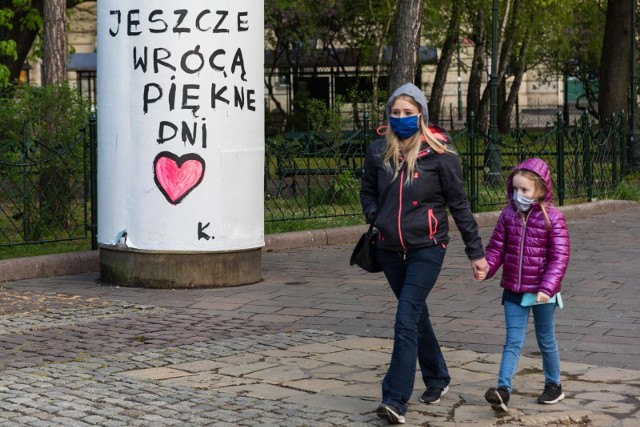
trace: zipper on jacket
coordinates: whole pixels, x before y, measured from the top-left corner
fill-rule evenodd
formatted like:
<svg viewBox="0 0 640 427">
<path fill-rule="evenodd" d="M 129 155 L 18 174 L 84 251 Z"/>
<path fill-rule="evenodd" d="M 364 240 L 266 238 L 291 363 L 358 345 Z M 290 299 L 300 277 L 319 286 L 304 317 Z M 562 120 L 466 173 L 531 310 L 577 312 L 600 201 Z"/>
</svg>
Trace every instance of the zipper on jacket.
<svg viewBox="0 0 640 427">
<path fill-rule="evenodd" d="M 406 255 L 407 249 L 403 237 L 401 220 L 402 218 L 403 186 L 404 176 L 405 172 L 402 169 L 399 179 L 399 204 L 397 222 L 397 226 L 400 243 L 403 249 L 404 253 L 404 259 L 406 259 Z"/>
<path fill-rule="evenodd" d="M 522 272 L 524 252 L 524 247 L 526 235 L 528 218 L 531 211 L 530 209 L 524 217 L 519 213 L 520 218 L 523 223 L 523 230 L 520 247 L 520 255 L 518 265 L 518 290 L 520 290 L 522 283 Z"/>
</svg>

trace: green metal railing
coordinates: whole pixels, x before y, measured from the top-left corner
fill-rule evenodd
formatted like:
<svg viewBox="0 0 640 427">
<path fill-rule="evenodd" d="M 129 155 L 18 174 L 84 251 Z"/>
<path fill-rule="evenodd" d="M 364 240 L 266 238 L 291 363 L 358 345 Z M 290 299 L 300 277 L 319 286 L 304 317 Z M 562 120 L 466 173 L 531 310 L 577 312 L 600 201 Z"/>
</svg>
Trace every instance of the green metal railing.
<svg viewBox="0 0 640 427">
<path fill-rule="evenodd" d="M 500 157 L 496 163 L 490 164 L 484 149 L 490 137 L 478 129 L 472 113 L 465 128 L 451 133 L 452 141 L 460 156 L 468 199 L 474 212 L 502 209 L 506 202 L 506 179 L 513 167 L 528 157 L 540 157 L 549 163 L 554 183 L 554 196 L 557 205 L 591 201 L 612 191 L 621 180 L 626 162 L 624 146 L 625 126 L 623 115 L 614 116 L 602 127 L 585 113 L 573 123 L 564 123 L 561 114 L 551 118 L 545 129 L 515 129 L 506 135 L 500 135 L 495 143 L 497 147 L 490 155 Z M 358 196 L 360 175 L 366 147 L 376 136 L 366 115 L 363 127 L 333 140 L 309 131 L 267 142 L 265 162 L 265 222 L 357 215 L 361 212 Z M 499 164 L 499 173 L 496 177 L 492 168 Z"/>
<path fill-rule="evenodd" d="M 52 145 L 31 138 L 27 130 L 28 126 L 24 124 L 21 140 L 8 140 L 0 141 L 0 247 L 86 239 L 88 231 L 96 229 L 95 223 L 91 220 L 96 216 L 90 214 L 95 208 L 94 203 L 90 203 L 92 191 L 92 178 L 95 170 L 95 163 L 91 161 L 90 152 L 96 143 L 95 136 L 96 121 L 93 116 L 89 121 L 88 129 L 81 129 L 77 137 L 65 145 Z M 92 240 L 93 248 L 97 247 L 97 243 Z"/>
<path fill-rule="evenodd" d="M 501 209 L 506 203 L 506 178 L 514 166 L 527 157 L 540 157 L 549 163 L 554 183 L 554 198 L 557 205 L 591 201 L 609 194 L 623 178 L 627 160 L 625 146 L 625 119 L 623 115 L 612 116 L 603 127 L 586 114 L 572 123 L 565 123 L 559 113 L 541 130 L 514 129 L 508 135 L 500 135 L 496 143 L 500 176 L 495 175 L 484 153 L 489 136 L 478 129 L 473 114 L 463 129 L 451 132 L 452 141 L 460 155 L 466 191 L 472 210 L 476 212 Z M 64 146 L 51 147 L 30 138 L 25 128 L 21 141 L 0 141 L 0 247 L 89 238 L 93 248 L 97 248 L 97 209 L 96 118 L 91 116 L 87 128 L 83 129 L 75 140 Z M 264 193 L 265 222 L 300 220 L 360 215 L 359 190 L 366 148 L 378 136 L 365 112 L 360 127 L 352 131 L 331 134 L 312 132 L 290 133 L 265 141 Z"/>
</svg>

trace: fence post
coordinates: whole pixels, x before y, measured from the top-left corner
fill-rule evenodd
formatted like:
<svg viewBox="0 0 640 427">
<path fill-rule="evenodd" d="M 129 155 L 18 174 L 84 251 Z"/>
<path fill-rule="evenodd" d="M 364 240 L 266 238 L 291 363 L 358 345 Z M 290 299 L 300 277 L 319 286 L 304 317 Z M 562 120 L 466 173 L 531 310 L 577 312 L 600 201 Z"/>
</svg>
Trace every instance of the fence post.
<svg viewBox="0 0 640 427">
<path fill-rule="evenodd" d="M 591 171 L 591 159 L 589 122 L 588 113 L 585 111 L 582 115 L 582 139 L 583 161 L 583 172 L 587 193 L 587 198 L 589 202 L 593 200 L 593 181 Z"/>
<path fill-rule="evenodd" d="M 306 139 L 304 151 L 304 157 L 305 167 L 308 171 L 310 168 L 310 154 L 312 145 L 311 136 L 312 132 L 311 128 L 311 124 L 309 115 L 307 113 L 307 124 Z M 304 178 L 306 186 L 306 191 L 307 215 L 311 218 L 312 210 L 311 196 L 310 185 L 310 175 L 307 173 Z M 295 181 L 295 175 L 294 177 L 294 183 Z"/>
<path fill-rule="evenodd" d="M 92 250 L 98 250 L 98 244 L 97 236 L 98 232 L 98 220 L 97 173 L 97 120 L 95 114 L 91 114 L 89 118 L 89 134 L 90 138 L 89 143 L 91 168 L 90 172 L 91 182 L 91 222 L 90 226 L 91 234 L 91 246 Z"/>
<path fill-rule="evenodd" d="M 22 165 L 22 181 L 23 189 L 22 193 L 23 213 L 23 218 L 22 222 L 23 228 L 23 239 L 24 243 L 28 243 L 31 239 L 30 226 L 29 222 L 30 220 L 29 193 L 28 166 L 27 164 L 29 147 L 27 135 L 27 126 L 26 121 L 23 122 L 22 149 L 21 157 Z"/>
<path fill-rule="evenodd" d="M 453 110 L 452 104 L 450 102 L 450 128 L 453 132 L 454 128 L 454 125 Z"/>
<path fill-rule="evenodd" d="M 566 188 L 565 187 L 565 168 L 564 145 L 564 139 L 565 125 L 563 119 L 562 112 L 558 110 L 557 115 L 556 143 L 557 145 L 557 176 L 558 202 L 559 206 L 564 206 L 564 201 Z"/>
<path fill-rule="evenodd" d="M 469 198 L 471 211 L 476 213 L 477 209 L 478 193 L 476 186 L 476 162 L 475 143 L 476 145 L 475 136 L 475 116 L 474 112 L 471 112 L 469 118 L 468 130 L 469 140 L 469 167 L 470 193 Z"/>
<path fill-rule="evenodd" d="M 616 186 L 618 179 L 617 161 L 617 157 L 619 142 L 619 133 L 620 117 L 614 113 L 612 116 L 612 144 L 610 156 L 611 162 L 612 179 L 611 182 L 611 191 Z"/>
<path fill-rule="evenodd" d="M 369 143 L 369 123 L 370 117 L 369 113 L 365 109 L 364 116 L 364 146 L 362 152 L 364 156 L 364 152 L 365 153 Z"/>
<path fill-rule="evenodd" d="M 619 182 L 615 182 L 617 184 L 623 180 L 621 179 L 625 176 L 627 169 L 627 152 L 626 148 L 625 143 L 628 139 L 626 135 L 626 131 L 627 127 L 626 122 L 626 116 L 623 110 L 620 115 L 620 122 L 619 127 L 617 130 L 620 140 L 618 147 L 618 152 L 616 158 L 619 162 Z"/>
</svg>

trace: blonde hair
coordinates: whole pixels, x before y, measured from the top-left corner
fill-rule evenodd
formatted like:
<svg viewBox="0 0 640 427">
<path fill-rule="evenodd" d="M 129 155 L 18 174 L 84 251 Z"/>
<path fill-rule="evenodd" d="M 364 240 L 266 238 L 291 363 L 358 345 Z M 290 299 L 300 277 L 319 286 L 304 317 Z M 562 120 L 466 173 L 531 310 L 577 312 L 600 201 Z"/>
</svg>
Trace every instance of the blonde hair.
<svg viewBox="0 0 640 427">
<path fill-rule="evenodd" d="M 525 169 L 519 169 L 512 174 L 512 180 L 515 176 L 520 175 L 534 182 L 534 198 L 538 203 L 540 207 L 544 217 L 547 228 L 549 231 L 551 229 L 551 225 L 544 200 L 546 195 L 547 189 L 546 185 L 544 181 L 541 176 L 532 171 Z"/>
<path fill-rule="evenodd" d="M 430 147 L 439 154 L 450 153 L 456 152 L 444 144 L 431 135 L 424 120 L 419 119 L 419 131 L 410 140 L 405 150 L 404 159 L 407 164 L 407 174 L 405 182 L 408 183 L 412 182 L 418 156 L 423 137 Z M 389 127 L 385 137 L 386 141 L 386 147 L 384 152 L 383 163 L 385 168 L 394 170 L 393 180 L 397 178 L 400 165 L 402 164 L 401 156 L 401 141 Z M 422 114 L 422 109 L 420 104 L 412 97 L 405 94 L 401 94 L 395 98 L 392 105 L 399 99 L 407 101 L 418 108 L 420 114 Z"/>
</svg>

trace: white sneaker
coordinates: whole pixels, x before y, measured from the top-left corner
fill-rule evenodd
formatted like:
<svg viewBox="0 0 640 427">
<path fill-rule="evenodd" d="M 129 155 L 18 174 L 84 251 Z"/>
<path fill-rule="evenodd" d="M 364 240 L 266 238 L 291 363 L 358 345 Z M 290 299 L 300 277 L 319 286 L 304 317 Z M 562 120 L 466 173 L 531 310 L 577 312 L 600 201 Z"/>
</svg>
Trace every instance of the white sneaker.
<svg viewBox="0 0 640 427">
<path fill-rule="evenodd" d="M 387 421 L 391 424 L 405 424 L 406 421 L 404 415 L 401 415 L 397 409 L 389 405 L 384 404 L 380 404 L 378 407 L 376 412 L 378 417 Z"/>
</svg>

